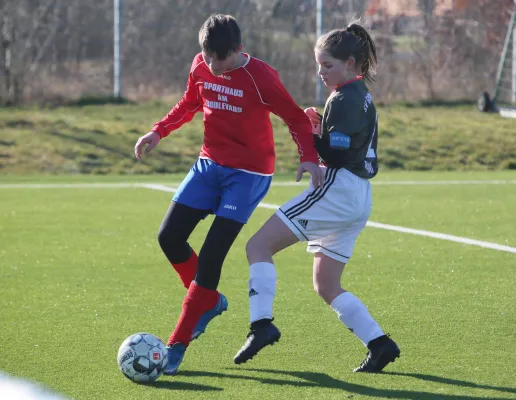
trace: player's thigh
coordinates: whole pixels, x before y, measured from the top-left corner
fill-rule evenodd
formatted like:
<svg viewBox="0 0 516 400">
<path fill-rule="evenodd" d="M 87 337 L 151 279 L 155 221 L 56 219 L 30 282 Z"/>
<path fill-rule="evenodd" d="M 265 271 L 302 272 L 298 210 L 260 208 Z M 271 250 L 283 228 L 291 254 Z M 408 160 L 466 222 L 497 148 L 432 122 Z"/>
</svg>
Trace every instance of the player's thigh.
<svg viewBox="0 0 516 400">
<path fill-rule="evenodd" d="M 209 160 L 203 159 L 198 159 L 189 172 L 177 190 L 172 200 L 195 209 L 205 210 L 209 210 L 210 213 L 215 211 L 220 200 L 221 194 L 221 189 L 219 185 L 216 169 L 216 164 Z"/>
<path fill-rule="evenodd" d="M 266 195 L 270 187 L 272 177 L 254 174 L 228 168 L 224 168 L 219 174 L 222 189 L 221 194 L 220 202 L 214 212 L 216 216 L 228 218 L 245 224 L 260 202 Z"/>
<path fill-rule="evenodd" d="M 175 241 L 186 241 L 197 224 L 209 214 L 209 210 L 203 210 L 190 207 L 183 204 L 172 201 L 163 219 L 159 230 L 158 237 L 160 240 L 169 241 L 172 239 Z"/>
<path fill-rule="evenodd" d="M 322 188 L 314 189 L 312 186 L 279 208 L 277 215 L 303 240 L 312 241 L 328 237 L 343 229 L 350 227 L 354 223 L 368 217 L 365 211 L 370 190 L 370 184 L 365 180 L 355 176 L 348 171 L 341 169 L 326 169 L 325 182 Z"/>
<path fill-rule="evenodd" d="M 325 174 L 325 181 L 323 186 L 315 189 L 310 181 L 309 187 L 288 201 L 279 208 L 276 214 L 283 222 L 298 238 L 302 242 L 328 235 L 339 225 L 337 223 L 333 228 L 328 225 L 332 224 L 325 224 L 322 227 L 319 221 L 335 219 L 332 217 L 328 218 L 324 215 L 327 214 L 324 210 L 327 199 L 329 189 L 334 185 L 335 175 L 334 170 L 326 169 Z"/>
<path fill-rule="evenodd" d="M 358 236 L 362 231 L 366 225 L 368 219 L 362 219 L 333 232 L 330 235 L 313 240 L 308 241 L 307 251 L 311 253 L 321 253 L 341 263 L 347 264 L 352 256 L 356 241 Z"/>
<path fill-rule="evenodd" d="M 288 226 L 276 215 L 272 215 L 267 221 L 252 237 L 247 244 L 246 249 L 247 255 L 250 263 L 261 261 L 263 256 L 266 255 L 271 256 L 288 247 L 298 242 L 299 239 L 289 226 Z"/>
<path fill-rule="evenodd" d="M 277 214 L 284 222 L 298 237 L 302 241 L 308 241 L 318 239 L 329 235 L 333 232 L 339 229 L 348 221 L 356 218 L 356 212 L 351 208 L 355 205 L 350 204 L 350 200 L 346 198 L 346 191 L 337 178 L 337 169 L 326 169 L 325 182 L 322 188 L 314 188 L 310 183 L 310 187 L 280 207 Z"/>
<path fill-rule="evenodd" d="M 327 291 L 332 289 L 330 288 L 340 288 L 340 282 L 343 271 L 346 264 L 321 252 L 319 252 L 314 254 L 313 271 L 313 284 L 316 291 Z"/>
</svg>

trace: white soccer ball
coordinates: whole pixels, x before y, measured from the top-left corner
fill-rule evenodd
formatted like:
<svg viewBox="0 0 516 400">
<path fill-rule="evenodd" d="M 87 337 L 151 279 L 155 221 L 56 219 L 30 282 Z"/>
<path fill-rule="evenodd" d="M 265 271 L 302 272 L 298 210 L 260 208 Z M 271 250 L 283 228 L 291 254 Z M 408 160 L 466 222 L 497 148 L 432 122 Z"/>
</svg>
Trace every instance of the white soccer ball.
<svg viewBox="0 0 516 400">
<path fill-rule="evenodd" d="M 118 364 L 121 371 L 128 379 L 138 383 L 146 383 L 154 381 L 162 375 L 163 371 L 167 364 L 168 360 L 166 347 L 159 338 L 149 333 L 142 332 L 131 335 L 121 345 L 118 352 Z"/>
</svg>

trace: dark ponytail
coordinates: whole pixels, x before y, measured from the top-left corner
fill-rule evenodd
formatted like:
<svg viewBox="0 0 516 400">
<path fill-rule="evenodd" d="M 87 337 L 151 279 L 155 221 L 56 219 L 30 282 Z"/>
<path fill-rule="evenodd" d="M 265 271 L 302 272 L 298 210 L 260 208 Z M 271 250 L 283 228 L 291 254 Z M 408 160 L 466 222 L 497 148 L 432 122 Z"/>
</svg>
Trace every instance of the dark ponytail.
<svg viewBox="0 0 516 400">
<path fill-rule="evenodd" d="M 365 80 L 370 83 L 374 81 L 374 77 L 378 63 L 375 43 L 365 28 L 356 21 L 352 21 L 346 29 L 339 29 L 331 31 L 318 38 L 315 48 L 315 50 L 326 52 L 334 58 L 347 61 L 351 55 L 355 58 L 356 64 Z"/>
<path fill-rule="evenodd" d="M 365 28 L 356 22 L 352 22 L 347 28 L 347 31 L 360 39 L 360 43 L 362 50 L 360 55 L 361 63 L 359 62 L 361 73 L 366 81 L 373 82 L 374 80 L 373 76 L 376 72 L 378 63 L 375 43 Z"/>
</svg>

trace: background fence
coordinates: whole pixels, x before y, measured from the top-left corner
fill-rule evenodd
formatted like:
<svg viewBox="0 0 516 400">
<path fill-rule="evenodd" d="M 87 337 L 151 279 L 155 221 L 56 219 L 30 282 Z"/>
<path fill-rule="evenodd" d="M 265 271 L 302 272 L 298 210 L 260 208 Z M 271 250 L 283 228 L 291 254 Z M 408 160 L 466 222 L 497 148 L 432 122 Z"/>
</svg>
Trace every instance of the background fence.
<svg viewBox="0 0 516 400">
<path fill-rule="evenodd" d="M 325 0 L 323 12 L 324 30 L 345 26 L 354 15 L 361 16 L 364 23 L 372 28 L 378 46 L 380 65 L 377 81 L 372 88 L 377 102 L 428 100 L 475 100 L 482 90 L 494 90 L 496 72 L 514 0 Z M 209 14 L 216 12 L 233 14 L 242 27 L 245 50 L 274 66 L 298 103 L 314 102 L 316 80 L 313 53 L 316 25 L 316 0 L 122 0 L 122 35 L 123 95 L 135 100 L 144 100 L 183 92 L 192 57 L 199 51 L 197 40 L 198 29 Z M 61 102 L 89 95 L 111 95 L 113 90 L 113 0 L 0 0 L 0 104 L 11 104 L 30 102 Z"/>
</svg>

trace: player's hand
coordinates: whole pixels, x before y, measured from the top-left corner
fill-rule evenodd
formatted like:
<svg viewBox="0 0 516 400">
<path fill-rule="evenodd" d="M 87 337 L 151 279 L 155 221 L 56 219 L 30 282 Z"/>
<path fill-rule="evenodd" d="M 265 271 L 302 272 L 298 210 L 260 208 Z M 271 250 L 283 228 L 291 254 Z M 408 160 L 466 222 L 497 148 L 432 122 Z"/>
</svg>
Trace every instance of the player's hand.
<svg viewBox="0 0 516 400">
<path fill-rule="evenodd" d="M 140 137 L 136 143 L 134 150 L 136 158 L 139 160 L 141 159 L 143 149 L 146 144 L 148 144 L 145 150 L 145 153 L 149 153 L 159 142 L 161 138 L 159 134 L 154 131 L 152 131 Z"/>
<path fill-rule="evenodd" d="M 308 117 L 309 118 L 312 125 L 312 130 L 313 134 L 318 136 L 321 137 L 321 116 L 317 109 L 314 107 L 309 107 L 311 108 L 306 108 L 304 111 L 305 113 Z"/>
<path fill-rule="evenodd" d="M 304 110 L 305 114 L 308 116 L 312 123 L 320 124 L 321 120 L 321 116 L 316 107 L 310 107 L 305 109 Z"/>
<path fill-rule="evenodd" d="M 299 182 L 301 180 L 303 173 L 307 172 L 311 175 L 312 183 L 315 189 L 324 185 L 324 173 L 322 169 L 316 163 L 312 162 L 302 162 L 298 168 L 297 173 L 296 182 Z"/>
</svg>

